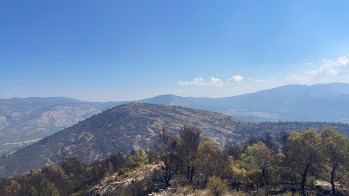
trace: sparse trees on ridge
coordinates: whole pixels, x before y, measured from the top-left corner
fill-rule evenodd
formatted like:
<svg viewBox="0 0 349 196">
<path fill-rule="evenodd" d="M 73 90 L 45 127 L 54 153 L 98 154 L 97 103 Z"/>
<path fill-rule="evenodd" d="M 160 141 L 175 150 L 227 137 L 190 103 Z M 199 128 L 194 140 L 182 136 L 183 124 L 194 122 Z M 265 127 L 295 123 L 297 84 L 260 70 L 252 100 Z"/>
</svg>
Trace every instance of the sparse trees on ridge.
<svg viewBox="0 0 349 196">
<path fill-rule="evenodd" d="M 343 194 L 343 189 L 335 187 L 335 183 L 349 176 L 349 139 L 335 131 L 331 129 L 325 129 L 319 134 L 312 129 L 301 132 L 282 133 L 278 145 L 273 144 L 274 138 L 267 134 L 265 138 L 255 138 L 251 144 L 246 146 L 236 143 L 228 143 L 224 149 L 218 147 L 211 138 L 202 138 L 200 129 L 188 126 L 183 126 L 176 135 L 172 135 L 165 127 L 159 133 L 160 139 L 157 144 L 157 152 L 149 153 L 142 150 L 135 150 L 126 157 L 120 154 L 111 155 L 105 160 L 88 164 L 84 164 L 74 157 L 68 157 L 58 165 L 46 165 L 39 171 L 33 171 L 27 174 L 0 181 L 0 191 L 5 195 L 84 195 L 90 187 L 98 183 L 104 178 L 118 179 L 124 176 L 132 176 L 132 173 L 148 167 L 150 154 L 152 154 L 152 159 L 161 161 L 158 168 L 164 167 L 160 170 L 155 170 L 154 175 L 143 182 L 137 181 L 128 185 L 122 194 L 141 195 L 147 194 L 154 189 L 158 189 L 159 184 L 163 187 L 171 186 L 175 187 L 188 186 L 194 189 L 205 189 L 214 195 L 220 195 L 224 192 L 234 189 L 247 193 L 267 195 L 275 191 L 280 193 L 292 190 L 297 191 L 297 186 L 303 195 L 316 193 L 311 184 L 315 180 L 329 181 L 333 187 L 330 191 L 333 196 Z M 292 184 L 292 188 L 285 186 Z"/>
<path fill-rule="evenodd" d="M 322 172 L 322 168 L 327 168 L 331 181 L 339 180 L 339 176 L 336 177 L 338 166 L 347 174 L 345 163 L 349 163 L 348 157 L 349 150 L 345 150 L 347 145 L 348 138 L 334 131 L 324 130 L 321 136 L 315 130 L 311 129 L 300 133 L 296 132 L 287 133 L 283 131 L 280 136 L 278 149 L 268 134 L 265 138 L 255 138 L 251 145 L 247 146 L 245 151 L 239 157 L 241 147 L 236 143 L 228 143 L 223 151 L 215 146 L 214 142 L 207 138 L 194 140 L 199 142 L 198 149 L 196 145 L 190 146 L 188 141 L 185 146 L 181 136 L 171 138 L 178 143 L 179 147 L 178 151 L 178 155 L 185 165 L 195 169 L 197 173 L 194 177 L 198 180 L 201 176 L 203 183 L 207 183 L 210 177 L 215 176 L 224 179 L 233 180 L 238 180 L 237 182 L 229 181 L 233 184 L 238 182 L 244 184 L 258 183 L 256 187 L 266 187 L 268 191 L 268 186 L 271 181 L 273 186 L 285 183 L 299 183 L 301 194 L 305 195 L 308 179 L 321 179 L 321 176 L 326 176 Z M 190 172 L 190 168 L 185 173 L 190 184 L 193 181 L 189 179 Z M 187 163 L 188 157 L 195 157 L 195 161 Z M 236 158 L 228 158 L 228 154 L 234 154 Z M 181 131 L 186 128 L 186 131 L 194 130 L 184 127 Z M 174 175 L 181 175 L 180 171 Z M 228 170 L 223 169 L 228 165 Z M 285 178 L 289 173 L 291 176 Z M 333 144 L 337 142 L 339 146 Z M 263 142 L 270 143 L 267 145 Z M 334 187 L 332 192 L 335 193 Z"/>
</svg>

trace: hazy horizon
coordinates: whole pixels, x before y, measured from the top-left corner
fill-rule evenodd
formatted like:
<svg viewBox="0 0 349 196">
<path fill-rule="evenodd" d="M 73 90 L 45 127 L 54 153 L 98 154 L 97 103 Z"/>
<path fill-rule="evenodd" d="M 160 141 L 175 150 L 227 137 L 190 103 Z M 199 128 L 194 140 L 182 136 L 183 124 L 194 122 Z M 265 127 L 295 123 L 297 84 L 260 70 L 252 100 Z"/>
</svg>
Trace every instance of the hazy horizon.
<svg viewBox="0 0 349 196">
<path fill-rule="evenodd" d="M 272 89 L 289 85 L 301 85 L 310 86 L 314 85 L 331 84 L 348 84 L 349 86 L 349 83 L 339 82 L 336 82 L 332 83 L 326 83 L 306 84 L 290 84 L 277 86 L 272 88 L 268 88 L 250 92 L 235 95 L 227 96 L 216 97 L 208 96 L 185 96 L 174 94 L 157 94 L 152 96 L 146 97 L 142 97 L 138 99 L 122 100 L 110 100 L 107 98 L 106 98 L 103 100 L 86 100 L 73 97 L 59 96 L 38 96 L 18 97 L 8 97 L 0 98 L 1 99 L 13 99 L 20 98 L 18 99 L 33 98 L 56 98 L 54 97 L 61 98 L 69 98 L 82 101 L 93 102 L 114 102 L 133 101 L 139 101 L 139 100 L 151 98 L 159 96 L 170 95 L 178 96 L 186 98 L 190 97 L 197 98 L 219 98 L 230 97 L 248 94 L 253 93 L 257 93 L 261 91 L 268 90 Z"/>
</svg>

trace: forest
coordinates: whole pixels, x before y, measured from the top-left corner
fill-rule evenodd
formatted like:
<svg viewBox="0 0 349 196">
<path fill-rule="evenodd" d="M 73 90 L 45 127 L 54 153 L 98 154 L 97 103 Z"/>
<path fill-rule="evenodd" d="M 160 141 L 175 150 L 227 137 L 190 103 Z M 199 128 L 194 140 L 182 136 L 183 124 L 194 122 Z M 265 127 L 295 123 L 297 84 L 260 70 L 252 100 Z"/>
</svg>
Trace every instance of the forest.
<svg viewBox="0 0 349 196">
<path fill-rule="evenodd" d="M 275 195 L 279 194 L 292 195 L 310 195 L 320 193 L 330 195 L 347 195 L 349 184 L 349 139 L 345 136 L 330 128 L 326 128 L 319 133 L 312 129 L 305 130 L 301 132 L 280 132 L 279 137 L 273 137 L 267 133 L 261 138 L 250 137 L 246 142 L 228 142 L 223 149 L 219 147 L 209 138 L 203 138 L 199 128 L 184 125 L 179 131 L 178 135 L 172 135 L 165 127 L 161 130 L 154 150 L 150 151 L 135 149 L 127 156 L 118 153 L 112 154 L 106 159 L 87 164 L 82 163 L 76 157 L 67 157 L 59 164 L 47 164 L 40 170 L 0 180 L 0 191 L 2 195 L 28 195 L 32 196 L 45 195 L 99 195 L 98 185 L 104 184 L 104 187 L 115 186 L 102 194 L 109 195 L 142 195 L 155 194 L 162 191 L 168 195 L 247 195 Z M 326 182 L 331 186 L 327 189 L 320 185 Z M 155 165 L 154 169 L 149 169 L 148 165 Z"/>
</svg>

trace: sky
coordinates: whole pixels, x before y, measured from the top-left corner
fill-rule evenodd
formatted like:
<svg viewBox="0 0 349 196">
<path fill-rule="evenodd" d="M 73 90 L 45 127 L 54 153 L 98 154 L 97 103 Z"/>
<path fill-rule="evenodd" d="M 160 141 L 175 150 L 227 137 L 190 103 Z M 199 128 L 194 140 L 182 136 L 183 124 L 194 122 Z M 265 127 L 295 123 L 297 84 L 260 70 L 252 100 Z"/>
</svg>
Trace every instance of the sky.
<svg viewBox="0 0 349 196">
<path fill-rule="evenodd" d="M 253 92 L 288 84 L 308 84 L 342 82 L 349 83 L 349 1 L 303 0 L 282 1 L 278 0 L 255 1 L 249 0 L 223 1 L 189 0 L 102 0 L 61 0 L 57 1 L 37 0 L 24 1 L 16 0 L 0 0 L 0 98 L 25 97 L 42 97 L 61 96 L 90 101 L 110 101 L 135 100 L 163 94 L 198 97 L 224 97 Z"/>
</svg>

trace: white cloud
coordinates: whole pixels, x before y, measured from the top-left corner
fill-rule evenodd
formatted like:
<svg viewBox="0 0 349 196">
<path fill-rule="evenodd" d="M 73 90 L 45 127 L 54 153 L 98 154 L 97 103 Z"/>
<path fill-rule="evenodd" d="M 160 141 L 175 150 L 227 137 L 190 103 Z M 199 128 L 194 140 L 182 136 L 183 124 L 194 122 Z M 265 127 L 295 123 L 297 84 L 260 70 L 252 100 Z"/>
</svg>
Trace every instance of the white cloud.
<svg viewBox="0 0 349 196">
<path fill-rule="evenodd" d="M 226 86 L 227 85 L 224 81 L 219 78 L 213 77 L 211 77 L 207 80 L 201 77 L 197 77 L 190 81 L 179 81 L 178 84 L 184 86 L 191 86 L 208 87 L 215 87 L 222 88 Z"/>
<path fill-rule="evenodd" d="M 236 75 L 235 75 L 232 77 L 227 80 L 230 81 L 240 82 L 244 80 L 244 77 L 238 74 Z"/>
<path fill-rule="evenodd" d="M 191 81 L 179 81 L 178 84 L 184 86 L 205 86 L 207 85 L 202 77 L 197 77 L 199 78 L 195 78 Z"/>
<path fill-rule="evenodd" d="M 224 82 L 220 79 L 219 78 L 211 77 L 210 80 L 209 85 L 212 85 L 218 87 L 224 87 L 225 86 Z"/>
<path fill-rule="evenodd" d="M 347 65 L 349 62 L 349 54 L 345 55 L 347 56 L 342 56 L 337 59 L 337 62 L 342 65 Z"/>
<path fill-rule="evenodd" d="M 188 96 L 218 97 L 235 95 L 253 92 L 288 84 L 310 84 L 321 83 L 342 82 L 349 83 L 349 54 L 340 56 L 337 58 L 327 59 L 323 59 L 317 62 L 308 62 L 302 65 L 303 66 L 311 67 L 305 71 L 297 73 L 298 72 L 290 73 L 287 77 L 274 75 L 270 77 L 264 77 L 261 75 L 262 78 L 252 78 L 247 75 L 243 76 L 239 74 L 233 74 L 230 78 L 224 79 L 217 77 L 204 78 L 202 77 L 197 77 L 189 81 L 179 81 L 178 84 L 182 86 L 188 86 L 188 88 L 183 88 L 180 94 Z"/>
<path fill-rule="evenodd" d="M 318 70 L 311 71 L 316 74 L 314 76 L 321 74 L 326 74 L 331 76 L 335 76 L 336 75 L 340 72 L 342 67 L 348 65 L 349 61 L 349 54 L 346 54 L 348 55 L 338 57 L 336 60 L 330 59 L 324 59 L 323 58 L 322 63 Z"/>
<path fill-rule="evenodd" d="M 322 82 L 338 82 L 339 77 L 338 76 L 342 74 L 343 70 L 343 69 L 347 69 L 349 64 L 349 54 L 346 55 L 342 56 L 341 56 L 334 60 L 332 59 L 322 59 L 320 64 L 317 69 L 313 70 L 306 71 L 304 74 L 294 74 L 289 76 L 285 78 L 285 82 L 290 83 L 299 83 L 306 84 Z"/>
<path fill-rule="evenodd" d="M 233 85 L 233 83 L 231 82 L 238 83 L 239 83 L 243 81 L 244 79 L 244 77 L 239 74 L 237 74 L 226 80 L 223 80 L 217 77 L 210 77 L 209 79 L 205 79 L 202 77 L 197 77 L 190 81 L 179 81 L 178 84 L 182 86 L 191 86 L 206 87 L 210 87 L 223 88 L 228 87 Z M 251 79 L 252 81 L 252 78 Z"/>
</svg>

